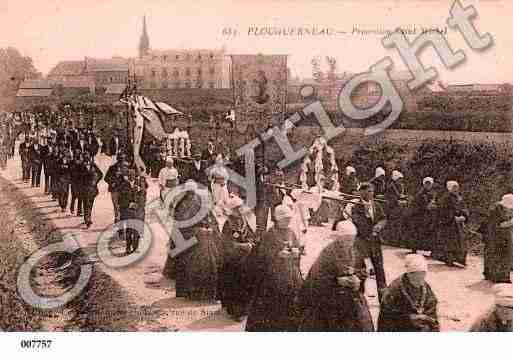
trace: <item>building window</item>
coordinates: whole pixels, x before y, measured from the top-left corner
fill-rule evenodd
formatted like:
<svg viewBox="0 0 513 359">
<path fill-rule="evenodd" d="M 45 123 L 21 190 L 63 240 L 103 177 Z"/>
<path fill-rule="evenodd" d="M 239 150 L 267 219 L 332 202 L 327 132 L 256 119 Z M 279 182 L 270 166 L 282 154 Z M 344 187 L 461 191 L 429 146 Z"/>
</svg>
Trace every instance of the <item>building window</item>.
<svg viewBox="0 0 513 359">
<path fill-rule="evenodd" d="M 209 72 L 211 75 L 215 74 L 215 68 L 214 67 L 210 67 Z"/>
<path fill-rule="evenodd" d="M 191 74 L 191 72 L 189 68 L 186 68 L 185 73 L 186 76 L 190 76 Z"/>
<path fill-rule="evenodd" d="M 168 88 L 168 84 L 165 80 L 162 84 L 162 88 L 167 89 Z"/>
<path fill-rule="evenodd" d="M 152 77 L 156 77 L 156 71 L 155 70 L 151 70 L 151 75 Z"/>
<path fill-rule="evenodd" d="M 177 59 L 175 60 L 179 60 L 180 58 L 181 57 L 177 54 L 175 58 Z"/>
<path fill-rule="evenodd" d="M 197 71 L 198 76 L 201 76 L 202 74 L 202 69 L 200 68 L 198 68 Z"/>
<path fill-rule="evenodd" d="M 197 81 L 196 86 L 196 87 L 201 89 L 202 87 L 203 89 L 203 81 Z"/>
<path fill-rule="evenodd" d="M 201 54 L 198 54 L 198 60 L 201 61 L 202 59 L 202 58 Z"/>
<path fill-rule="evenodd" d="M 168 60 L 168 56 L 166 55 L 163 56 L 163 61 L 167 61 Z"/>
<path fill-rule="evenodd" d="M 168 72 L 166 68 L 162 69 L 162 76 L 163 78 L 167 78 L 168 76 Z"/>
<path fill-rule="evenodd" d="M 179 73 L 178 68 L 174 68 L 173 72 L 173 76 L 175 77 L 179 77 Z"/>
<path fill-rule="evenodd" d="M 185 81 L 185 87 L 187 88 L 191 88 L 191 84 L 188 80 L 186 83 Z"/>
<path fill-rule="evenodd" d="M 210 58 L 211 59 L 213 60 L 214 58 L 214 56 L 211 52 L 209 56 Z"/>
<path fill-rule="evenodd" d="M 209 87 L 210 89 L 214 89 L 215 87 L 215 83 L 213 82 L 209 82 Z"/>
</svg>

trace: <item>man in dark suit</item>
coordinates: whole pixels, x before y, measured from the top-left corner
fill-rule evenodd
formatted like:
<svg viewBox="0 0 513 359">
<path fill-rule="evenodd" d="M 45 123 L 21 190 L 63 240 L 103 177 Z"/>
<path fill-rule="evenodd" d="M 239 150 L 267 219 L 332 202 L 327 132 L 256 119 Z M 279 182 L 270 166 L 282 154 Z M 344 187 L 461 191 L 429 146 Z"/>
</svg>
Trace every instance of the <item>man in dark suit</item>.
<svg viewBox="0 0 513 359">
<path fill-rule="evenodd" d="M 355 243 L 355 248 L 359 253 L 358 259 L 355 265 L 356 270 L 366 271 L 366 267 L 364 259 L 370 257 L 375 274 L 379 299 L 381 303 L 382 291 L 387 287 L 383 261 L 383 257 L 380 234 L 386 223 L 386 219 L 384 211 L 381 205 L 374 200 L 374 186 L 370 183 L 363 183 L 360 187 L 360 194 L 361 198 L 354 202 L 351 212 L 351 219 L 357 229 L 358 234 Z M 364 288 L 364 281 L 362 281 L 362 291 Z"/>
<path fill-rule="evenodd" d="M 71 194 L 70 213 L 78 216 L 82 216 L 83 212 L 83 199 L 81 185 L 82 187 L 82 177 L 84 173 L 83 166 L 84 158 L 89 156 L 81 152 L 77 149 L 74 153 L 73 159 L 71 163 Z M 75 214 L 75 203 L 77 203 L 77 208 Z"/>
<path fill-rule="evenodd" d="M 205 150 L 203 150 L 201 158 L 204 161 L 206 161 L 206 166 L 207 168 L 211 166 L 215 163 L 215 159 L 217 155 L 213 141 L 209 141 Z"/>
<path fill-rule="evenodd" d="M 42 137 L 41 142 L 41 153 L 42 167 L 44 172 L 45 178 L 45 186 L 44 193 L 48 195 L 49 187 L 49 181 L 50 183 L 49 173 L 51 173 L 51 169 L 49 168 L 51 165 L 48 160 L 50 153 L 50 145 L 48 141 L 47 137 Z"/>
<path fill-rule="evenodd" d="M 123 147 L 121 138 L 119 135 L 118 131 L 115 131 L 112 137 L 109 142 L 109 150 L 108 155 L 112 157 L 113 156 L 117 155 L 121 148 Z"/>
<path fill-rule="evenodd" d="M 67 142 L 71 143 L 72 147 L 75 147 L 79 140 L 79 132 L 73 125 L 68 131 L 67 129 L 67 134 L 65 137 L 67 138 Z"/>
<path fill-rule="evenodd" d="M 22 180 L 27 183 L 30 177 L 30 171 L 29 152 L 31 144 L 29 139 L 28 139 L 26 135 L 24 141 L 20 143 L 18 151 L 21 158 L 22 176 Z"/>
<path fill-rule="evenodd" d="M 83 172 L 81 190 L 82 191 L 81 195 L 83 199 L 84 215 L 84 223 L 88 229 L 92 224 L 92 212 L 94 204 L 95 199 L 99 193 L 98 189 L 98 185 L 99 181 L 104 177 L 101 171 L 95 163 L 93 159 L 86 156 L 82 169 Z"/>
<path fill-rule="evenodd" d="M 29 150 L 29 158 L 31 169 L 31 177 L 32 175 L 31 184 L 32 187 L 40 187 L 40 182 L 42 167 L 43 155 L 42 151 L 42 147 L 39 142 L 37 138 L 32 145 Z"/>
<path fill-rule="evenodd" d="M 126 156 L 122 151 L 117 157 L 117 161 L 112 165 L 108 169 L 104 178 L 104 180 L 108 185 L 108 192 L 110 192 L 114 211 L 114 223 L 117 223 L 120 219 L 119 197 L 120 193 L 119 191 L 119 187 L 121 176 L 121 169 L 126 161 Z"/>
<path fill-rule="evenodd" d="M 206 163 L 201 160 L 201 153 L 195 154 L 191 163 L 190 164 L 188 174 L 188 178 L 207 187 L 208 187 L 208 177 L 206 171 Z"/>
<path fill-rule="evenodd" d="M 86 139 L 88 150 L 93 158 L 96 156 L 99 151 L 99 144 L 97 139 L 92 129 L 91 128 L 87 131 L 86 135 Z"/>
<path fill-rule="evenodd" d="M 78 141 L 73 144 L 72 145 L 72 150 L 73 152 L 77 152 L 77 151 L 81 153 L 89 152 L 88 145 L 87 140 L 86 142 L 85 136 L 81 134 L 79 137 Z"/>
</svg>

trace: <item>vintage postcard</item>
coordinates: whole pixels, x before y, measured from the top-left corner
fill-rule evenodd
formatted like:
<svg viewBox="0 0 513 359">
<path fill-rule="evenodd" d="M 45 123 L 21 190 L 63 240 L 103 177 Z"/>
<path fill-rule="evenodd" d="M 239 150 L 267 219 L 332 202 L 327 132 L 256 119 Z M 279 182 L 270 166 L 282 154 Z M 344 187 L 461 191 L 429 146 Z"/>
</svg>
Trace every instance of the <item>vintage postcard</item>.
<svg viewBox="0 0 513 359">
<path fill-rule="evenodd" d="M 513 125 L 513 2 L 496 0 L 404 1 L 273 0 L 241 1 L 2 0 L 0 8 L 0 326 L 17 352 L 51 353 L 76 332 L 132 332 L 177 338 L 185 332 L 513 332 L 513 240 Z"/>
</svg>

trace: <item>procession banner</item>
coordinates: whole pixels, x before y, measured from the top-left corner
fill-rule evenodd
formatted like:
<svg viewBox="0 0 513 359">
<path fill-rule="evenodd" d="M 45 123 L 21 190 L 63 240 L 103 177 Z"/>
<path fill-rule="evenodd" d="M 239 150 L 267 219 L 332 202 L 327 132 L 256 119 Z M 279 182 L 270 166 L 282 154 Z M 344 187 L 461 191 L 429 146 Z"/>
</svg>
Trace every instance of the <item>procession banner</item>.
<svg viewBox="0 0 513 359">
<path fill-rule="evenodd" d="M 235 126 L 240 133 L 245 133 L 251 125 L 257 133 L 262 133 L 271 125 L 282 122 L 286 103 L 287 75 L 287 55 L 231 55 L 232 83 L 234 96 L 235 112 Z"/>
</svg>

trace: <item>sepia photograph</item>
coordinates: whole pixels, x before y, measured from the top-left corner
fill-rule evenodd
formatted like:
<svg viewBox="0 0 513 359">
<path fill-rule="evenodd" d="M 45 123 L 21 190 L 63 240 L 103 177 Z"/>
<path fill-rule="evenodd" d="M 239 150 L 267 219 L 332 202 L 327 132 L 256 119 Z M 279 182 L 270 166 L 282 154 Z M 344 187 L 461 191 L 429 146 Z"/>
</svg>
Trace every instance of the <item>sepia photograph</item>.
<svg viewBox="0 0 513 359">
<path fill-rule="evenodd" d="M 188 338 L 190 349 L 203 340 L 228 339 L 204 346 L 205 355 L 231 351 L 236 355 L 283 340 L 303 357 L 333 355 L 316 339 L 355 345 L 344 354 L 360 355 L 366 346 L 392 350 L 403 344 L 428 353 L 430 340 L 448 339 L 448 334 L 429 335 L 425 333 L 450 332 L 471 345 L 494 343 L 487 332 L 513 332 L 513 30 L 513 2 L 498 0 L 284 0 L 200 1 L 166 0 L 2 0 L 0 4 L 0 275 L 0 341 L 18 353 L 48 354 L 65 347 L 79 355 L 78 346 L 99 347 L 110 342 L 130 353 L 129 342 L 139 348 L 177 346 Z"/>
</svg>

